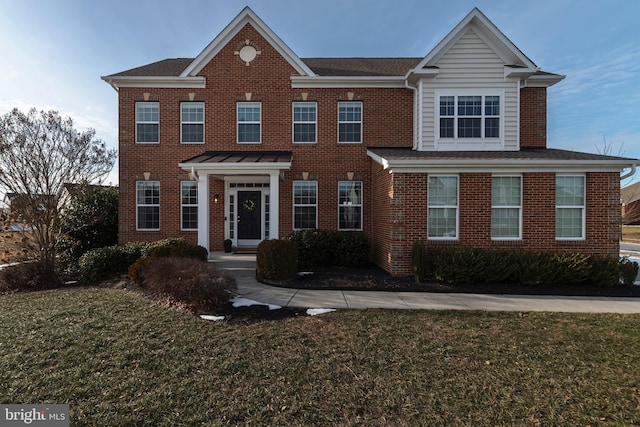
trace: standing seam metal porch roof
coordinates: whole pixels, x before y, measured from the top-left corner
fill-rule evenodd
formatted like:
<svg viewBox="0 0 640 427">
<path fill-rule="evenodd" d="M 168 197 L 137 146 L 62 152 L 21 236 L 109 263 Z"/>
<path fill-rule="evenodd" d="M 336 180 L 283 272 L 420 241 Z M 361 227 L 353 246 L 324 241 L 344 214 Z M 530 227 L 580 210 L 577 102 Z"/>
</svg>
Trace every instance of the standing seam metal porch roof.
<svg viewBox="0 0 640 427">
<path fill-rule="evenodd" d="M 233 164 L 250 163 L 290 163 L 292 159 L 292 151 L 207 151 L 199 155 L 180 162 L 182 164 L 224 164 L 224 166 L 233 166 Z"/>
</svg>

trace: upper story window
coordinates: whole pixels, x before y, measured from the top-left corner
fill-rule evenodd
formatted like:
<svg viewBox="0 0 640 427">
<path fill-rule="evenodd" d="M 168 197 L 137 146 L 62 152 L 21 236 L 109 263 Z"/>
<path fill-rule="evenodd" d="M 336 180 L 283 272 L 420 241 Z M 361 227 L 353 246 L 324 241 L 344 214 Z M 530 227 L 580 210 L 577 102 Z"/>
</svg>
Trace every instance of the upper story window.
<svg viewBox="0 0 640 427">
<path fill-rule="evenodd" d="M 556 178 L 556 239 L 561 240 L 583 240 L 585 237 L 585 177 L 581 175 L 568 175 L 564 176 L 558 175 Z"/>
<path fill-rule="evenodd" d="M 314 102 L 293 102 L 293 143 L 316 143 L 317 113 L 317 104 Z"/>
<path fill-rule="evenodd" d="M 159 102 L 136 102 L 135 106 L 136 130 L 136 143 L 159 143 Z"/>
<path fill-rule="evenodd" d="M 237 143 L 261 143 L 261 102 L 237 102 Z"/>
<path fill-rule="evenodd" d="M 181 102 L 181 143 L 204 143 L 204 102 Z"/>
<path fill-rule="evenodd" d="M 339 102 L 338 107 L 338 142 L 343 143 L 362 143 L 362 102 Z"/>
<path fill-rule="evenodd" d="M 501 139 L 501 95 L 480 95 L 468 94 L 462 95 L 444 94 L 437 97 L 439 116 L 439 139 L 469 139 L 473 140 L 486 139 Z"/>
</svg>

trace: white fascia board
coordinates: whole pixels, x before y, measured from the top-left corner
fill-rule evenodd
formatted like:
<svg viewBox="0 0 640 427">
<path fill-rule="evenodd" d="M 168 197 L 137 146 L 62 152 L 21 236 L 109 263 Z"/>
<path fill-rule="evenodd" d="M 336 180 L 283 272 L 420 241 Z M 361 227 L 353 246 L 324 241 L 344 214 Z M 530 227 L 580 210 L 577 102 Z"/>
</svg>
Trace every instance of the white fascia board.
<svg viewBox="0 0 640 427">
<path fill-rule="evenodd" d="M 423 159 L 399 160 L 389 160 L 368 151 L 369 156 L 391 173 L 495 173 L 549 172 L 567 173 L 590 172 L 617 172 L 633 166 L 630 162 L 625 160 L 609 161 L 575 161 L 545 160 L 461 160 L 457 159 L 445 160 L 427 160 Z"/>
<path fill-rule="evenodd" d="M 269 44 L 275 48 L 277 52 L 287 60 L 299 74 L 312 76 L 316 75 L 264 22 L 255 13 L 252 9 L 246 6 L 205 48 L 182 73 L 181 76 L 197 75 L 231 40 L 246 24 L 250 24 Z"/>
<path fill-rule="evenodd" d="M 145 76 L 106 76 L 101 78 L 117 90 L 122 87 L 151 88 L 206 88 L 206 81 L 205 77 L 167 77 Z"/>
<path fill-rule="evenodd" d="M 292 88 L 405 88 L 405 80 L 403 76 L 356 76 L 352 77 L 334 76 L 291 76 Z"/>
<path fill-rule="evenodd" d="M 274 171 L 291 170 L 291 162 L 277 162 L 271 163 L 259 162 L 245 163 L 241 162 L 232 164 L 208 163 L 179 163 L 178 166 L 184 170 L 190 172 L 193 170 L 199 174 L 237 175 L 267 175 Z"/>
<path fill-rule="evenodd" d="M 436 67 L 432 68 L 419 68 L 421 69 L 416 68 L 409 71 L 405 76 L 405 81 L 409 84 L 415 86 L 420 79 L 433 79 L 437 77 L 439 73 L 439 68 Z"/>
<path fill-rule="evenodd" d="M 549 87 L 563 80 L 567 76 L 563 75 L 552 74 L 550 75 L 533 75 L 527 78 L 523 87 Z"/>
</svg>

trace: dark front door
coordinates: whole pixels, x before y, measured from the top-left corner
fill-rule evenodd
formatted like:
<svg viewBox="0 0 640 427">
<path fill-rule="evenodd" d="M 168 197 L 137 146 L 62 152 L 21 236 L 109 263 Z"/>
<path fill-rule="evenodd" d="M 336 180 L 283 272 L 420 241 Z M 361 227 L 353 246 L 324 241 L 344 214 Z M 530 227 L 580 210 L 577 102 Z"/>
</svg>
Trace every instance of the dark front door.
<svg viewBox="0 0 640 427">
<path fill-rule="evenodd" d="M 247 240 L 259 240 L 261 237 L 261 191 L 240 191 L 238 194 L 238 213 L 237 217 L 238 225 L 238 239 Z"/>
</svg>

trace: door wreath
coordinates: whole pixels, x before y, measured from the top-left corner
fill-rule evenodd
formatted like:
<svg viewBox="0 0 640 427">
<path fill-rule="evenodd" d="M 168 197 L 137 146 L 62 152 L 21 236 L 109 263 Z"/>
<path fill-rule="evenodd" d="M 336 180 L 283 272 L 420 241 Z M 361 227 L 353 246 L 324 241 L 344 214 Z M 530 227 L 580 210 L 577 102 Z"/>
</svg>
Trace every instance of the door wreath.
<svg viewBox="0 0 640 427">
<path fill-rule="evenodd" d="M 255 201 L 250 199 L 246 199 L 245 201 L 244 199 L 243 206 L 244 210 L 248 212 L 252 212 L 254 211 L 256 207 L 256 203 Z"/>
</svg>

